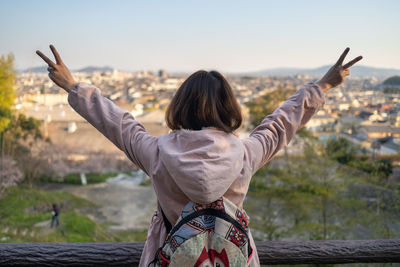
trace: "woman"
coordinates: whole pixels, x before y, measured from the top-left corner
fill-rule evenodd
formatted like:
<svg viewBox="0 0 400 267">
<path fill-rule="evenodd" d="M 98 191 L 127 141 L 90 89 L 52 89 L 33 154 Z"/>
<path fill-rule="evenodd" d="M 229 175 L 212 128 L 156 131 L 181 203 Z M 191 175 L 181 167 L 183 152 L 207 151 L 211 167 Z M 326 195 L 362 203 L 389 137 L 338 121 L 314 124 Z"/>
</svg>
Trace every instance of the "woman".
<svg viewBox="0 0 400 267">
<path fill-rule="evenodd" d="M 297 130 L 305 124 L 324 104 L 324 93 L 331 88 L 341 84 L 349 73 L 348 68 L 363 58 L 359 56 L 346 64 L 342 65 L 349 49 L 345 50 L 336 63 L 319 82 L 306 84 L 279 107 L 274 113 L 267 116 L 252 132 L 246 139 L 240 140 L 233 132 L 240 127 L 242 120 L 240 108 L 228 83 L 222 75 L 217 72 L 198 71 L 190 76 L 180 87 L 171 101 L 166 114 L 167 125 L 174 131 L 158 138 L 149 135 L 143 126 L 128 112 L 122 110 L 111 101 L 101 95 L 100 90 L 92 85 L 76 82 L 65 65 L 54 47 L 50 46 L 56 60 L 56 64 L 39 51 L 36 52 L 49 66 L 48 70 L 50 79 L 67 91 L 69 104 L 82 116 L 126 154 L 131 161 L 151 177 L 158 200 L 158 210 L 153 218 L 149 229 L 146 243 L 141 257 L 140 266 L 147 266 L 154 256 L 156 251 L 163 243 L 166 237 L 166 231 L 161 214 L 161 207 L 169 222 L 175 222 L 185 204 L 191 201 L 199 203 L 211 203 L 223 195 L 239 207 L 242 207 L 252 175 L 267 162 L 282 148 L 287 145 Z M 249 266 L 259 266 L 258 254 L 254 248 L 254 253 Z M 253 239 L 249 233 L 251 246 L 255 248 Z"/>
</svg>

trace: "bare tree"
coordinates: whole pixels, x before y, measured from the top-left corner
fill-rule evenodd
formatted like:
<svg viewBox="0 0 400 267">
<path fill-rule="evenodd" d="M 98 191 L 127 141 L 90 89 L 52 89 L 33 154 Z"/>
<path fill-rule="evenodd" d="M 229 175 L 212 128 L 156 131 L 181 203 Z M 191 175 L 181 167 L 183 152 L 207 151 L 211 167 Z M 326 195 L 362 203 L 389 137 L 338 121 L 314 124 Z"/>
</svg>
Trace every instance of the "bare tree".
<svg viewBox="0 0 400 267">
<path fill-rule="evenodd" d="M 0 196 L 1 196 L 5 188 L 11 186 L 17 185 L 18 183 L 22 182 L 23 178 L 24 178 L 23 173 L 17 166 L 17 162 L 10 157 L 5 156 L 1 158 L 2 166 L 0 169 Z"/>
</svg>

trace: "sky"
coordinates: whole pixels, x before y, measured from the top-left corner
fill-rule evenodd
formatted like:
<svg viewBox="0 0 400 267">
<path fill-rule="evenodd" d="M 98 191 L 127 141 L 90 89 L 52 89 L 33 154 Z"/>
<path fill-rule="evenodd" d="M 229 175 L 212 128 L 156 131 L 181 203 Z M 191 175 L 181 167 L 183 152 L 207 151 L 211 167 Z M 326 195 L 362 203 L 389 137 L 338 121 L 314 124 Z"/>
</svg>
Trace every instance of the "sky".
<svg viewBox="0 0 400 267">
<path fill-rule="evenodd" d="M 54 44 L 67 66 L 74 69 L 90 66 L 108 66 L 127 71 L 166 69 L 175 72 L 189 72 L 201 69 L 229 72 L 246 72 L 281 67 L 313 68 L 334 63 L 345 48 L 350 46 L 349 60 L 359 55 L 365 57 L 359 65 L 400 69 L 400 1 L 395 0 L 363 1 L 359 0 L 345 1 L 338 0 L 332 1 L 291 0 L 267 1 L 186 0 L 176 1 L 169 0 L 125 1 L 79 0 L 56 1 L 0 0 L 0 55 L 11 53 L 15 56 L 17 70 L 44 65 L 35 52 L 38 49 L 50 56 L 49 44 Z"/>
</svg>

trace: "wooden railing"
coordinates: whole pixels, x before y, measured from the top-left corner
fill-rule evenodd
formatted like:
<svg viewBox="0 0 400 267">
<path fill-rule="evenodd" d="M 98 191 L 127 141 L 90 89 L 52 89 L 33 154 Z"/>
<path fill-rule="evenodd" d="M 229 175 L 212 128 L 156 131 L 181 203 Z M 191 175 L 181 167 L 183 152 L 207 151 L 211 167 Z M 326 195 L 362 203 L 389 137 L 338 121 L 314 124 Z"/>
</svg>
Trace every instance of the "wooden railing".
<svg viewBox="0 0 400 267">
<path fill-rule="evenodd" d="M 400 239 L 387 240 L 337 240 L 315 241 L 270 241 L 256 242 L 258 252 L 261 264 L 275 265 L 276 264 L 316 264 L 365 263 L 400 262 Z M 144 243 L 2 243 L 0 246 L 0 266 L 17 266 L 21 265 L 54 266 L 127 266 L 137 265 L 139 262 Z"/>
</svg>

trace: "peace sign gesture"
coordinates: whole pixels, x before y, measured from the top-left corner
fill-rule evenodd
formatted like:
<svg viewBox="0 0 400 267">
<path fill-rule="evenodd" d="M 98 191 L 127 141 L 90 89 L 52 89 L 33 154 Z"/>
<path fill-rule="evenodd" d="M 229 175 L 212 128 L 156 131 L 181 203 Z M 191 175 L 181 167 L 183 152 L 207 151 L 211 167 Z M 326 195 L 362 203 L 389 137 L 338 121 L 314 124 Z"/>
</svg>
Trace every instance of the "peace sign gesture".
<svg viewBox="0 0 400 267">
<path fill-rule="evenodd" d="M 57 51 L 53 45 L 50 45 L 50 48 L 56 60 L 56 64 L 41 52 L 42 51 L 37 50 L 36 52 L 48 65 L 49 76 L 52 81 L 62 88 L 68 92 L 69 92 L 76 83 L 68 68 L 66 67 Z"/>
<path fill-rule="evenodd" d="M 318 82 L 316 82 L 322 89 L 325 93 L 326 92 L 330 89 L 339 85 L 344 81 L 345 77 L 349 75 L 350 73 L 349 68 L 362 59 L 362 55 L 355 58 L 347 63 L 343 65 L 342 65 L 344 60 L 350 49 L 351 48 L 346 48 L 338 60 Z"/>
</svg>

